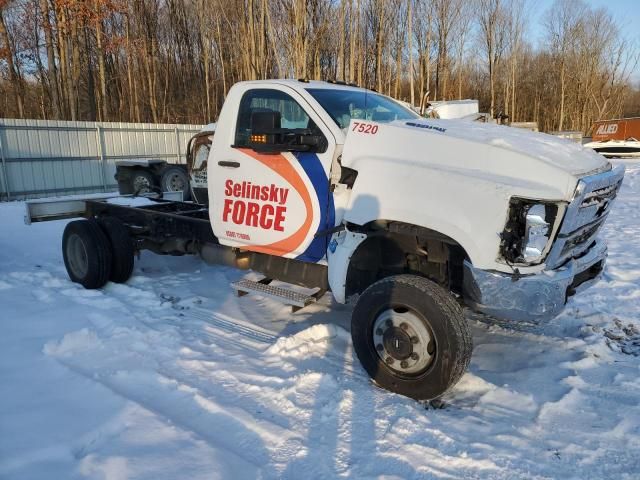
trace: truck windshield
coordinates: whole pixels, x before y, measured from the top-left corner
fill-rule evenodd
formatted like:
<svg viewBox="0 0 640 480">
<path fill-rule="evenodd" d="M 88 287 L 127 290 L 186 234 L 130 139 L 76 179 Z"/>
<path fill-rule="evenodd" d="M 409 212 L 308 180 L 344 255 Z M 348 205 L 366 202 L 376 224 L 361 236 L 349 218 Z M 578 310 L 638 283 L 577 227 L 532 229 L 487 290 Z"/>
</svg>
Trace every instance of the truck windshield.
<svg viewBox="0 0 640 480">
<path fill-rule="evenodd" d="M 307 90 L 320 104 L 328 113 L 340 128 L 347 128 L 352 119 L 368 120 L 383 123 L 399 120 L 415 119 L 420 118 L 418 114 L 387 97 L 364 90 L 321 89 L 311 88 Z"/>
</svg>

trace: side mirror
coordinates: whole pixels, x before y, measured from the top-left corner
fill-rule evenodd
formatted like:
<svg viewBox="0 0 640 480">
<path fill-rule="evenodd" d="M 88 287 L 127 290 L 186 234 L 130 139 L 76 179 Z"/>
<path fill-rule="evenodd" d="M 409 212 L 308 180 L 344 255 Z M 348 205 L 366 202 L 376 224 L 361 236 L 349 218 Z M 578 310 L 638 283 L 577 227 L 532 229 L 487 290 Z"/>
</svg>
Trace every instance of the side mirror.
<svg viewBox="0 0 640 480">
<path fill-rule="evenodd" d="M 250 122 L 252 135 L 255 132 L 263 132 L 270 131 L 281 128 L 281 112 L 270 110 L 264 111 L 253 111 L 251 115 Z"/>
<path fill-rule="evenodd" d="M 309 129 L 291 129 L 281 128 L 281 116 L 280 112 L 274 111 L 254 111 L 251 116 L 251 130 L 249 138 L 249 147 L 257 152 L 264 153 L 277 153 L 285 151 L 292 151 L 305 152 L 309 151 L 318 152 L 326 151 L 327 145 L 324 135 L 318 134 Z"/>
</svg>

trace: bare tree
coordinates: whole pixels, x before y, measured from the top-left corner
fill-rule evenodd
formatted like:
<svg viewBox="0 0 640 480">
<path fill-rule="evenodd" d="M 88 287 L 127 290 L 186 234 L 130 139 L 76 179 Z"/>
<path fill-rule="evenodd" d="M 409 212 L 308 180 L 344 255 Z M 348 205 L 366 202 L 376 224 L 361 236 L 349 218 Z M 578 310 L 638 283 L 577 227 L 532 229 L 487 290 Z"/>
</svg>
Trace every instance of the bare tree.
<svg viewBox="0 0 640 480">
<path fill-rule="evenodd" d="M 543 131 L 569 127 L 586 131 L 593 120 L 635 113 L 637 85 L 631 85 L 630 74 L 637 70 L 638 50 L 606 9 L 594 9 L 581 0 L 556 0 L 544 18 L 544 43 L 533 46 L 525 33 L 531 22 L 527 0 L 267 0 L 0 0 L 0 116 L 127 121 L 184 122 L 204 123 L 215 119 L 231 84 L 241 80 L 280 77 L 334 79 L 347 80 L 422 105 L 429 96 L 436 99 L 474 97 L 493 114 L 501 108 L 514 119 L 538 121 Z"/>
<path fill-rule="evenodd" d="M 489 113 L 493 117 L 495 113 L 496 71 L 498 62 L 502 57 L 505 44 L 506 26 L 504 7 L 504 0 L 479 0 L 478 7 L 478 21 L 487 59 L 487 64 L 489 75 L 489 86 L 490 98 Z"/>
<path fill-rule="evenodd" d="M 564 126 L 566 93 L 567 89 L 567 64 L 573 51 L 578 37 L 584 26 L 583 21 L 587 8 L 583 0 L 556 0 L 546 15 L 545 24 L 551 51 L 556 58 L 560 86 L 559 99 L 559 111 L 558 130 L 562 130 Z"/>
<path fill-rule="evenodd" d="M 20 117 L 24 116 L 24 90 L 23 79 L 20 70 L 20 64 L 16 60 L 16 47 L 13 39 L 9 32 L 4 18 L 5 14 L 4 7 L 0 12 L 0 39 L 3 45 L 3 56 L 6 60 L 11 81 L 14 88 L 17 111 Z"/>
</svg>

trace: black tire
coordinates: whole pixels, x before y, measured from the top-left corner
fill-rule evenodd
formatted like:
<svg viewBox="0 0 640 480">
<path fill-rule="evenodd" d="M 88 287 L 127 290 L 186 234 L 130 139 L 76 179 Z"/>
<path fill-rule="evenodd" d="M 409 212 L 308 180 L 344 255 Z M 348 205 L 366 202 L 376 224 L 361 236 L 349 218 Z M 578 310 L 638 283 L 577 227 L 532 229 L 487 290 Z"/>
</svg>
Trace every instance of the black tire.
<svg viewBox="0 0 640 480">
<path fill-rule="evenodd" d="M 154 177 L 151 173 L 141 169 L 135 169 L 131 174 L 130 178 L 131 186 L 132 191 L 134 195 L 138 195 L 152 192 L 156 190 L 156 187 Z"/>
<path fill-rule="evenodd" d="M 112 258 L 112 253 L 109 240 L 94 219 L 80 220 L 69 222 L 64 230 L 62 242 L 63 257 L 66 269 L 71 280 L 82 285 L 87 289 L 95 289 L 103 287 L 108 281 L 111 272 Z"/>
<path fill-rule="evenodd" d="M 168 166 L 163 171 L 161 178 L 160 184 L 162 192 L 183 191 L 183 200 L 185 201 L 189 200 L 191 196 L 191 192 L 189 180 L 187 173 L 183 168 L 176 166 Z"/>
<path fill-rule="evenodd" d="M 364 368 L 373 380 L 383 388 L 419 400 L 429 400 L 441 396 L 457 383 L 468 367 L 472 352 L 472 338 L 461 308 L 451 295 L 444 289 L 428 279 L 413 275 L 398 275 L 385 278 L 373 284 L 362 293 L 352 314 L 351 333 L 355 351 Z M 408 369 L 406 358 L 407 351 L 414 359 L 414 349 L 419 342 L 416 335 L 409 337 L 411 341 L 403 343 L 402 335 L 406 334 L 406 324 L 401 320 L 400 327 L 405 327 L 404 331 L 388 319 L 382 328 L 379 320 L 395 314 L 386 312 L 401 312 L 397 315 L 408 315 L 416 325 L 429 335 L 426 348 L 428 362 L 423 369 L 409 373 L 402 372 L 401 363 Z M 388 340 L 392 342 L 387 351 Z M 395 331 L 401 332 L 395 337 Z M 381 355 L 388 361 L 383 361 Z"/>
<path fill-rule="evenodd" d="M 135 251 L 134 242 L 127 227 L 119 219 L 112 217 L 103 217 L 98 220 L 99 224 L 109 241 L 112 253 L 111 273 L 108 279 L 116 283 L 125 283 L 131 276 L 133 271 Z"/>
</svg>

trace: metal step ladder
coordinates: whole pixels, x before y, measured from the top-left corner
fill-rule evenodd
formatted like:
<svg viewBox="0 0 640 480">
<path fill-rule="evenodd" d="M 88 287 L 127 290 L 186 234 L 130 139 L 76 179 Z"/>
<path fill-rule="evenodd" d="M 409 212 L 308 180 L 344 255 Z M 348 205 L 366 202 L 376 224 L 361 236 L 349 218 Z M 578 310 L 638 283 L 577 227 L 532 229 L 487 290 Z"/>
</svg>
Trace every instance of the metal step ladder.
<svg viewBox="0 0 640 480">
<path fill-rule="evenodd" d="M 306 294 L 283 287 L 270 285 L 273 279 L 265 278 L 258 281 L 244 279 L 231 283 L 231 287 L 235 290 L 238 297 L 253 293 L 266 298 L 270 298 L 292 307 L 292 312 L 295 312 L 315 302 L 324 295 L 326 291 L 321 289 L 311 294 Z"/>
</svg>

